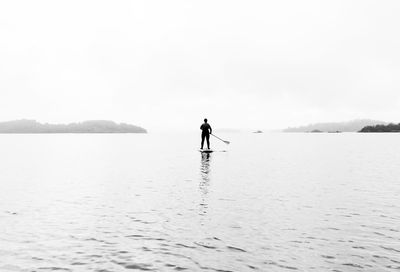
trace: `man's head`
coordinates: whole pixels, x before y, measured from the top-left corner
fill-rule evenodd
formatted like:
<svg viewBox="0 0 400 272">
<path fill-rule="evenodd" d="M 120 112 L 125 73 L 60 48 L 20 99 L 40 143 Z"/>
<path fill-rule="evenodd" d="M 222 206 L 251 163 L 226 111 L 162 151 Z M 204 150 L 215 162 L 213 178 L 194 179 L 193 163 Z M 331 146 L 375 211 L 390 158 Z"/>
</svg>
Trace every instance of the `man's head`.
<svg viewBox="0 0 400 272">
<path fill-rule="evenodd" d="M 204 120 L 205 123 L 208 123 L 206 122 L 208 121 L 206 117 Z"/>
</svg>

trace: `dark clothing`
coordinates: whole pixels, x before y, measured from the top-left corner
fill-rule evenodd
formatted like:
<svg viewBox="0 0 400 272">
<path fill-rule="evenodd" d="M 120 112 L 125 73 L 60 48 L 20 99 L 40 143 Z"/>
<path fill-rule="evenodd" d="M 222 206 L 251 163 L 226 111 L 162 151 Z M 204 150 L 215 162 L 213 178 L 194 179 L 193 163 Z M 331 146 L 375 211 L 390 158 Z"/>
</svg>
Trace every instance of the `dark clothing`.
<svg viewBox="0 0 400 272">
<path fill-rule="evenodd" d="M 210 134 L 212 134 L 212 130 L 211 126 L 207 123 L 203 123 L 200 128 L 202 130 L 201 139 L 202 139 L 201 144 L 201 149 L 203 149 L 204 144 L 204 140 L 207 140 L 207 146 L 209 150 L 210 148 L 210 144 L 209 137 L 210 139 Z"/>
<path fill-rule="evenodd" d="M 202 132 L 201 139 L 202 139 L 201 144 L 201 149 L 203 149 L 204 143 L 205 138 L 207 142 L 207 146 L 209 150 L 210 148 L 210 144 L 209 140 L 210 136 L 209 134 L 203 134 Z"/>
<path fill-rule="evenodd" d="M 212 130 L 211 126 L 207 123 L 203 123 L 200 128 L 202 130 L 202 134 L 212 134 Z"/>
</svg>

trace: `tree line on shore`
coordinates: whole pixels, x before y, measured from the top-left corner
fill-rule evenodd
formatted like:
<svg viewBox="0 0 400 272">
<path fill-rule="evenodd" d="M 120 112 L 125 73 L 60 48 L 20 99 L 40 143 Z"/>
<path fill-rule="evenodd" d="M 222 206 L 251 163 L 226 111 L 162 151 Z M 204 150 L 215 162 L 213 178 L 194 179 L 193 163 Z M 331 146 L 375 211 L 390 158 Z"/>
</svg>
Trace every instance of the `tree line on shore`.
<svg viewBox="0 0 400 272">
<path fill-rule="evenodd" d="M 112 121 L 102 120 L 96 120 L 86 121 L 78 123 L 62 124 L 50 124 L 46 123 L 42 124 L 34 120 L 25 120 L 20 120 L 4 122 L 0 122 L 0 133 L 148 133 L 145 129 L 141 127 L 124 123 L 116 123 Z"/>
<path fill-rule="evenodd" d="M 400 122 L 399 124 L 389 123 L 391 124 L 383 125 L 382 124 L 371 126 L 367 126 L 361 129 L 359 132 L 365 133 L 372 132 L 400 132 Z"/>
</svg>

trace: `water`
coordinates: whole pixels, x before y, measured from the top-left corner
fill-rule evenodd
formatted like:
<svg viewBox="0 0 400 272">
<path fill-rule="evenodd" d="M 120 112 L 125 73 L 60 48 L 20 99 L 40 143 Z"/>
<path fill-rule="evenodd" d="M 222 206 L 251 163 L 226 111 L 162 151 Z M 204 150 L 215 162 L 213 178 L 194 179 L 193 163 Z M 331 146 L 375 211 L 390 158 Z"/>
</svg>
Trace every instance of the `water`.
<svg viewBox="0 0 400 272">
<path fill-rule="evenodd" d="M 252 134 L 220 134 L 233 143 L 227 146 L 213 138 L 212 146 L 218 151 L 209 156 L 200 154 L 197 150 L 200 138 L 198 134 L 99 135 L 0 135 L 0 271 L 128 271 L 132 270 L 163 271 L 394 271 L 400 270 L 400 155 L 399 134 Z"/>
</svg>

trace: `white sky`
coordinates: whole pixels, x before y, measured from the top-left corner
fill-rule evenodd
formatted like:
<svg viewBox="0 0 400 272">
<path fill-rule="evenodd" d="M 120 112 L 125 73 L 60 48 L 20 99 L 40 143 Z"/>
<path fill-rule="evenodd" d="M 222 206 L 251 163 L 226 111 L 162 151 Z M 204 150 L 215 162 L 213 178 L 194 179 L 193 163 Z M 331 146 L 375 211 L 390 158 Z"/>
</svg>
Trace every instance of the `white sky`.
<svg viewBox="0 0 400 272">
<path fill-rule="evenodd" d="M 0 1 L 0 121 L 29 118 L 44 122 L 71 122 L 92 119 L 105 119 L 136 124 L 152 130 L 173 129 L 188 130 L 197 129 L 205 116 L 214 127 L 264 129 L 299 125 L 322 121 L 339 121 L 356 118 L 369 118 L 400 122 L 400 0 L 370 1 L 366 0 L 322 1 L 277 0 L 273 1 L 203 1 L 160 1 L 40 0 Z"/>
</svg>

